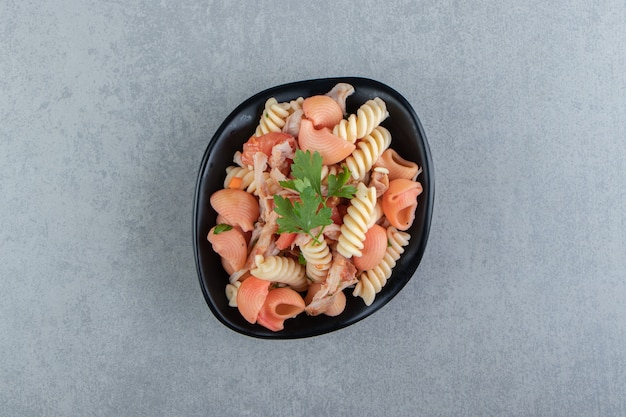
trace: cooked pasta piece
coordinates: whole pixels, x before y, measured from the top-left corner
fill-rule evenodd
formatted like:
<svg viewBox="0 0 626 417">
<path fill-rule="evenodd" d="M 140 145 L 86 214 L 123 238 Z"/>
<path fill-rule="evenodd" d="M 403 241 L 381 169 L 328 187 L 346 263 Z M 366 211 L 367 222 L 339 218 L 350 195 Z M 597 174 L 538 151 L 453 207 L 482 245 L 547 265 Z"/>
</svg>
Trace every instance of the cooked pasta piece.
<svg viewBox="0 0 626 417">
<path fill-rule="evenodd" d="M 234 226 L 239 226 L 245 232 L 252 231 L 260 213 L 258 199 L 245 191 L 237 189 L 221 189 L 212 194 L 210 198 L 210 203 L 214 210 L 224 219 L 227 224 Z"/>
<path fill-rule="evenodd" d="M 362 250 L 362 255 L 353 257 L 353 261 L 356 268 L 360 271 L 370 270 L 380 263 L 386 253 L 387 245 L 388 244 L 386 230 L 382 227 L 375 224 L 369 229 L 365 235 L 364 246 Z"/>
<path fill-rule="evenodd" d="M 321 95 L 317 95 L 306 98 L 301 106 L 307 119 L 311 120 L 315 128 L 318 129 L 325 127 L 332 128 L 342 120 L 343 116 L 342 110 L 339 104 L 329 96 Z"/>
<path fill-rule="evenodd" d="M 333 134 L 329 128 L 315 129 L 312 122 L 307 119 L 302 119 L 298 139 L 300 148 L 305 151 L 309 150 L 312 153 L 317 150 L 322 157 L 323 165 L 330 165 L 341 161 L 353 152 L 356 146 L 352 143 L 348 142 Z"/>
<path fill-rule="evenodd" d="M 226 167 L 226 177 L 224 181 L 224 188 L 236 188 L 257 195 L 257 188 L 254 179 L 254 171 L 246 167 L 232 166 Z M 266 180 L 269 178 L 270 174 L 264 171 L 263 176 Z M 236 186 L 233 184 L 237 178 L 240 180 Z"/>
<path fill-rule="evenodd" d="M 263 257 L 263 255 L 256 255 L 255 260 L 256 268 L 251 269 L 250 273 L 257 278 L 268 281 L 287 285 L 297 291 L 302 291 L 306 289 L 308 285 L 304 266 L 299 264 L 296 260 L 282 256 L 271 256 Z"/>
<path fill-rule="evenodd" d="M 388 172 L 389 180 L 401 178 L 409 179 L 415 181 L 419 172 L 419 167 L 415 162 L 409 161 L 403 158 L 393 149 L 386 149 L 374 165 L 374 167 L 382 167 L 386 168 Z"/>
<path fill-rule="evenodd" d="M 284 329 L 284 322 L 288 319 L 292 318 L 303 312 L 305 308 L 305 303 L 301 295 L 291 288 L 285 287 L 270 290 L 263 305 L 260 310 L 257 319 L 257 323 L 273 331 L 279 331 Z"/>
<path fill-rule="evenodd" d="M 334 165 L 323 165 L 322 168 L 321 183 L 323 184 L 327 184 L 329 175 L 337 175 L 341 169 L 337 164 L 332 164 Z"/>
<path fill-rule="evenodd" d="M 332 261 L 330 250 L 325 240 L 323 238 L 318 245 L 313 239 L 309 238 L 307 242 L 300 246 L 301 253 L 306 261 L 306 275 L 314 282 L 322 282 L 326 277 Z"/>
<path fill-rule="evenodd" d="M 382 195 L 382 203 L 383 211 L 386 217 L 393 226 L 400 230 L 407 230 L 412 224 L 415 218 L 415 213 L 418 202 L 417 197 L 422 193 L 422 185 L 418 182 L 406 179 L 401 178 L 390 181 L 388 190 Z"/>
<path fill-rule="evenodd" d="M 404 247 L 409 244 L 410 234 L 398 230 L 392 226 L 387 229 L 388 248 L 381 262 L 374 268 L 360 274 L 359 279 L 353 291 L 353 295 L 361 297 L 367 306 L 371 305 L 375 298 L 376 294 L 380 292 L 391 276 L 392 271 L 401 255 L 404 251 Z"/>
<path fill-rule="evenodd" d="M 269 291 L 270 282 L 259 279 L 253 276 L 250 276 L 242 281 L 237 291 L 236 300 L 238 310 L 245 320 L 252 324 L 256 323 L 259 313 L 264 303 Z"/>
<path fill-rule="evenodd" d="M 289 107 L 288 111 L 293 114 L 295 111 L 302 110 L 302 105 L 304 101 L 304 97 L 298 97 L 297 99 L 289 101 Z"/>
<path fill-rule="evenodd" d="M 337 250 L 340 254 L 347 258 L 354 256 L 362 256 L 363 242 L 371 220 L 375 213 L 376 200 L 376 190 L 374 187 L 368 188 L 360 181 L 357 186 L 357 191 L 355 195 L 351 200 L 346 214 L 343 218 L 343 223 L 341 227 L 341 234 L 338 239 Z"/>
<path fill-rule="evenodd" d="M 289 110 L 291 107 L 290 103 L 278 103 L 275 97 L 271 97 L 266 101 L 263 113 L 260 118 L 259 123 L 255 131 L 255 136 L 260 136 L 272 132 L 279 132 L 285 124 L 285 120 L 290 114 Z"/>
<path fill-rule="evenodd" d="M 341 120 L 333 129 L 333 133 L 338 136 L 351 143 L 355 143 L 357 139 L 363 138 L 368 134 L 385 119 L 387 118 L 389 114 L 386 107 L 386 103 L 381 99 L 377 97 L 369 100 L 358 109 L 356 114 L 352 114 L 346 119 Z"/>
<path fill-rule="evenodd" d="M 371 169 L 373 165 L 381 155 L 391 144 L 391 134 L 387 129 L 381 126 L 377 126 L 373 131 L 357 142 L 355 151 L 353 151 L 351 155 L 346 158 L 345 162 L 351 172 L 352 177 L 356 180 L 363 181 L 366 175 Z"/>
<path fill-rule="evenodd" d="M 237 293 L 241 283 L 240 281 L 236 281 L 236 282 L 232 284 L 230 283 L 226 285 L 225 292 L 227 298 L 229 303 L 229 306 L 233 307 L 237 307 Z"/>
<path fill-rule="evenodd" d="M 231 228 L 230 230 L 220 231 L 217 230 L 218 226 L 214 226 L 209 232 L 206 239 L 211 243 L 213 250 L 220 255 L 222 264 L 227 273 L 230 275 L 244 267 L 247 257 L 247 242 L 242 232 L 237 228 Z"/>
</svg>

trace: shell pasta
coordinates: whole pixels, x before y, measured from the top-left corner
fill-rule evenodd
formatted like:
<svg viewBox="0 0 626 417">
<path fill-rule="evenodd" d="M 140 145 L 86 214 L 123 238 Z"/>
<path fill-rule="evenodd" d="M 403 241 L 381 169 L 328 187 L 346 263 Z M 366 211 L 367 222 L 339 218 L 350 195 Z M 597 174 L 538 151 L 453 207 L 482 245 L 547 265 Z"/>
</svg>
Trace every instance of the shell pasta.
<svg viewBox="0 0 626 417">
<path fill-rule="evenodd" d="M 386 284 L 410 240 L 408 230 L 414 221 L 422 186 L 418 179 L 421 170 L 416 163 L 405 159 L 394 149 L 392 134 L 383 124 L 393 123 L 393 114 L 389 114 L 386 103 L 379 96 L 366 100 L 353 115 L 346 112 L 346 101 L 355 90 L 350 84 L 340 83 L 327 93 L 280 102 L 273 96 L 266 99 L 255 130 L 249 132 L 249 140 L 232 157 L 233 162 L 224 173 L 223 188 L 211 194 L 210 203 L 216 214 L 216 221 L 207 232 L 207 242 L 220 257 L 222 266 L 230 278 L 224 284 L 224 300 L 239 312 L 245 321 L 278 332 L 289 326 L 289 320 L 301 314 L 312 316 L 323 315 L 332 317 L 341 315 L 347 304 L 346 293 L 349 289 L 357 302 L 370 306 Z"/>
</svg>

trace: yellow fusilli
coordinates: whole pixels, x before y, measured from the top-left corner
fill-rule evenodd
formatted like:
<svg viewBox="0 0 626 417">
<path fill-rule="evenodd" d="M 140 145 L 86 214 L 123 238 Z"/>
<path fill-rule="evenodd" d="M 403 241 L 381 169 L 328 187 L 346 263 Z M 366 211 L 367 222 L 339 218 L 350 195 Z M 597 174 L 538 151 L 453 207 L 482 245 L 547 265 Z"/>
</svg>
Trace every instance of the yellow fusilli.
<svg viewBox="0 0 626 417">
<path fill-rule="evenodd" d="M 373 131 L 373 129 L 381 123 L 389 115 L 386 107 L 386 103 L 381 99 L 377 97 L 369 100 L 358 109 L 356 114 L 351 114 L 348 118 L 343 120 L 332 129 L 334 134 L 352 143 L 356 143 L 356 140 L 364 137 Z"/>
<path fill-rule="evenodd" d="M 381 126 L 377 126 L 374 130 L 356 143 L 357 148 L 350 156 L 346 158 L 345 162 L 351 172 L 352 177 L 356 180 L 363 180 L 381 154 L 390 146 L 391 140 L 391 134 L 387 129 Z"/>
<path fill-rule="evenodd" d="M 296 260 L 282 256 L 270 256 L 264 257 L 258 254 L 255 258 L 256 268 L 250 270 L 251 275 L 264 280 L 288 285 L 297 291 L 304 291 L 308 286 L 305 270 L 304 266 L 299 264 Z"/>
<path fill-rule="evenodd" d="M 278 103 L 276 99 L 273 97 L 266 101 L 264 110 L 259 120 L 259 122 L 254 135 L 258 137 L 271 132 L 279 132 L 285 124 L 285 120 L 289 116 L 291 107 L 290 103 Z"/>
<path fill-rule="evenodd" d="M 254 170 L 244 167 L 230 166 L 225 169 L 227 174 L 224 183 L 224 188 L 236 188 L 244 190 L 257 196 L 257 187 L 256 183 L 254 179 Z M 232 182 L 233 178 L 241 178 L 241 183 L 236 187 L 234 187 Z M 268 172 L 264 172 L 263 177 L 267 180 L 270 176 Z"/>
<path fill-rule="evenodd" d="M 351 200 L 346 214 L 343 218 L 343 223 L 341 227 L 341 233 L 338 240 L 337 251 L 346 258 L 362 255 L 361 251 L 367 230 L 372 218 L 375 214 L 375 208 L 377 200 L 376 195 L 376 190 L 373 186 L 368 188 L 364 183 L 359 182 L 357 186 L 357 191 L 355 195 Z"/>
<path fill-rule="evenodd" d="M 305 244 L 299 247 L 306 262 L 306 275 L 314 282 L 320 282 L 324 281 L 332 262 L 332 256 L 329 248 L 325 240 L 322 239 L 318 245 L 312 238 Z"/>
</svg>

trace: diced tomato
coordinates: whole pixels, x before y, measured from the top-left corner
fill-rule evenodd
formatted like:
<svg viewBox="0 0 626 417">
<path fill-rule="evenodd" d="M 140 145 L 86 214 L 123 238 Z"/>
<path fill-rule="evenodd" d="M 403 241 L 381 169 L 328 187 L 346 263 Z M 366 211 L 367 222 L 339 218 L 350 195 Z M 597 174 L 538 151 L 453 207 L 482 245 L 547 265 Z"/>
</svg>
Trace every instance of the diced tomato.
<svg viewBox="0 0 626 417">
<path fill-rule="evenodd" d="M 290 247 L 294 241 L 297 235 L 297 233 L 282 233 L 284 234 L 280 234 L 279 238 L 277 239 L 275 243 L 276 247 L 280 250 L 284 250 Z"/>
<path fill-rule="evenodd" d="M 342 225 L 343 223 L 343 215 L 340 213 L 339 206 L 336 206 L 331 208 L 331 219 L 334 223 L 338 225 Z"/>
<path fill-rule="evenodd" d="M 242 163 L 252 166 L 254 154 L 257 152 L 262 152 L 269 156 L 271 155 L 272 148 L 277 144 L 290 140 L 294 142 L 294 148 L 295 146 L 295 140 L 291 134 L 280 132 L 271 132 L 258 137 L 252 136 L 243 146 L 243 151 L 241 157 Z"/>
</svg>

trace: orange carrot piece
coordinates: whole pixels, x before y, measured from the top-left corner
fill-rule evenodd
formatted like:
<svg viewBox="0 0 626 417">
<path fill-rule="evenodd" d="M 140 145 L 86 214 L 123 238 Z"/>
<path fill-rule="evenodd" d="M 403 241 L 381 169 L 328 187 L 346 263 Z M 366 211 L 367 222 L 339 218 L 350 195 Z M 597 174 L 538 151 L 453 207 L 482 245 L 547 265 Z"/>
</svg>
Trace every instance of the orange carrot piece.
<svg viewBox="0 0 626 417">
<path fill-rule="evenodd" d="M 241 189 L 242 183 L 243 183 L 243 179 L 240 177 L 232 177 L 230 181 L 228 187 L 228 188 L 233 189 Z"/>
</svg>

